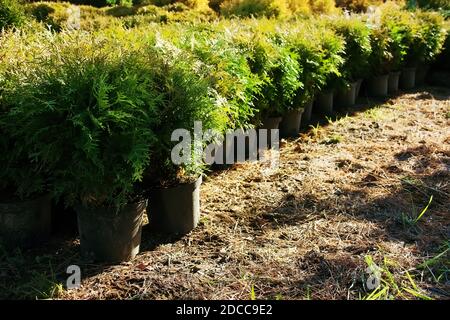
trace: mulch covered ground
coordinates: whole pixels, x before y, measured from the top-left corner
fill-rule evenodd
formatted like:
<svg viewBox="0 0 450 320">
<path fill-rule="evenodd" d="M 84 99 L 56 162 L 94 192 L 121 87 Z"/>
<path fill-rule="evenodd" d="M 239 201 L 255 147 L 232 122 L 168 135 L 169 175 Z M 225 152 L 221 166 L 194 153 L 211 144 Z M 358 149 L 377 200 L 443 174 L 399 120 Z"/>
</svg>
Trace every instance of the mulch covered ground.
<svg viewBox="0 0 450 320">
<path fill-rule="evenodd" d="M 120 299 L 248 299 L 252 296 L 258 299 L 358 299 L 366 297 L 372 291 L 365 285 L 369 275 L 366 261 L 369 255 L 380 269 L 385 297 L 404 299 L 427 297 L 447 300 L 450 296 L 450 138 L 450 89 L 422 88 L 413 93 L 401 95 L 384 102 L 359 101 L 365 105 L 341 112 L 340 116 L 307 130 L 299 138 L 282 142 L 280 168 L 268 172 L 260 162 L 246 162 L 221 171 L 212 172 L 203 180 L 201 200 L 202 216 L 200 226 L 182 238 L 170 238 L 153 234 L 144 226 L 141 253 L 134 261 L 114 266 L 82 264 L 78 252 L 78 239 L 67 236 L 53 240 L 46 248 L 25 252 L 3 253 L 0 263 L 0 298 Z M 65 270 L 69 264 L 80 264 L 83 275 L 82 285 L 78 289 L 64 290 L 59 283 L 65 284 Z M 428 209 L 418 221 L 413 221 L 428 204 L 431 196 L 432 200 Z"/>
</svg>

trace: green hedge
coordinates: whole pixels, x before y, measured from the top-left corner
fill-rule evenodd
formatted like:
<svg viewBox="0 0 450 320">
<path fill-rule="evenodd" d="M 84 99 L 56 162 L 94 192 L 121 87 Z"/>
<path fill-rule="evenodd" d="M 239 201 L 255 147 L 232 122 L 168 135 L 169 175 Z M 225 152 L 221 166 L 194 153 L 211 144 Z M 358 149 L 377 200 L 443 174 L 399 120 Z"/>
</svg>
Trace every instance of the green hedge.
<svg viewBox="0 0 450 320">
<path fill-rule="evenodd" d="M 434 60 L 442 49 L 445 36 L 442 18 L 433 13 L 395 11 L 394 7 L 386 7 L 380 16 L 325 17 L 284 21 L 267 19 L 222 20 L 211 23 L 187 23 L 155 24 L 132 28 L 117 26 L 90 33 L 78 30 L 57 33 L 46 30 L 5 32 L 0 39 L 2 58 L 0 65 L 0 160 L 4 169 L 1 178 L 2 188 L 16 191 L 17 195 L 24 197 L 47 190 L 56 196 L 64 197 L 69 204 L 84 202 L 94 205 L 123 205 L 154 184 L 173 184 L 192 179 L 202 173 L 205 168 L 192 141 L 190 151 L 191 161 L 179 166 L 170 161 L 171 150 L 177 142 L 171 141 L 171 133 L 179 127 L 193 131 L 194 121 L 201 121 L 205 130 L 212 129 L 219 133 L 232 129 L 258 126 L 265 117 L 283 114 L 288 110 L 300 107 L 315 94 L 322 90 L 333 89 L 356 79 L 396 70 L 411 64 L 428 63 Z"/>
</svg>

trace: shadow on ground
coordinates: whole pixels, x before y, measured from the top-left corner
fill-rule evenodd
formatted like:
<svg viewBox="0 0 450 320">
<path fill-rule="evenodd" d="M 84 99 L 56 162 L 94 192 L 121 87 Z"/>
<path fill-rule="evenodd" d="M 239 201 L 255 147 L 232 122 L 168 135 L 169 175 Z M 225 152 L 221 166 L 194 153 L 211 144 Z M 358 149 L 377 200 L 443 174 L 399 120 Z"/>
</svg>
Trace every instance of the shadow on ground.
<svg viewBox="0 0 450 320">
<path fill-rule="evenodd" d="M 273 207 L 266 208 L 263 212 L 256 212 L 247 225 L 257 234 L 263 229 L 276 230 L 284 227 L 304 225 L 313 217 L 328 219 L 341 215 L 347 216 L 356 221 L 369 222 L 377 226 L 373 241 L 368 241 L 362 245 L 351 245 L 341 249 L 331 248 L 329 257 L 320 251 L 312 250 L 299 256 L 295 266 L 304 277 L 288 279 L 289 298 L 305 298 L 311 294 L 313 298 L 330 297 L 325 294 L 321 296 L 320 292 L 331 286 L 336 290 L 336 298 L 347 298 L 350 290 L 362 285 L 361 275 L 365 268 L 360 259 L 351 259 L 356 256 L 374 253 L 378 250 L 376 241 L 381 239 L 395 243 L 415 246 L 418 258 L 436 254 L 440 245 L 450 238 L 449 208 L 450 154 L 445 148 L 437 150 L 424 145 L 419 145 L 397 152 L 392 162 L 373 172 L 368 172 L 348 185 L 342 186 L 325 196 L 318 197 L 317 193 L 309 192 L 287 193 L 283 199 Z M 83 271 L 83 279 L 88 279 L 101 273 L 111 271 L 112 266 L 104 264 L 91 264 L 81 261 L 79 253 L 79 245 L 73 213 L 69 214 L 58 223 L 66 224 L 45 247 L 23 251 L 0 251 L 0 299 L 21 299 L 50 298 L 54 296 L 64 287 L 67 276 L 66 270 L 69 265 L 75 264 L 80 266 Z M 182 237 L 155 234 L 148 226 L 143 226 L 141 252 L 157 250 L 159 246 L 179 241 Z M 364 99 L 360 99 L 359 104 L 353 108 L 339 111 L 335 116 L 340 117 L 355 114 L 387 102 L 387 100 L 367 100 L 368 104 L 362 104 Z M 418 101 L 433 99 L 445 100 L 449 98 L 448 91 L 433 88 L 413 97 Z M 414 219 L 427 204 L 432 195 L 433 199 L 425 215 L 416 225 L 405 225 L 405 218 Z M 354 170 L 344 161 L 336 163 L 340 170 Z M 270 284 L 271 279 L 264 279 L 264 283 L 257 280 L 255 284 L 262 286 Z M 401 165 L 407 161 L 413 170 L 405 170 Z M 221 172 L 213 172 L 212 178 Z M 322 118 L 321 123 L 328 124 Z"/>
</svg>

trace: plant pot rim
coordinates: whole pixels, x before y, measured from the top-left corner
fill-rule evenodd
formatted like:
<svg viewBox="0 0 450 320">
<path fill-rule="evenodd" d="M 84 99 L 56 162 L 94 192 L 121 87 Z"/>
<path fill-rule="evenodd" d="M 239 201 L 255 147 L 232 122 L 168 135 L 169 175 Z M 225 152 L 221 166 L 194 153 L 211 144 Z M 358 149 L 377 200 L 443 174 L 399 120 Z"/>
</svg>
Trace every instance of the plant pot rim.
<svg viewBox="0 0 450 320">
<path fill-rule="evenodd" d="M 399 71 L 392 71 L 388 74 L 391 75 L 400 75 L 401 74 L 401 70 L 397 70 Z"/>
<path fill-rule="evenodd" d="M 272 120 L 277 120 L 281 121 L 282 120 L 282 116 L 269 116 L 265 118 L 264 121 L 271 119 Z"/>
<path fill-rule="evenodd" d="M 322 91 L 317 95 L 322 96 L 329 95 L 333 95 L 335 91 L 334 89 L 330 89 Z"/>
<path fill-rule="evenodd" d="M 388 77 L 389 75 L 389 73 L 387 73 L 385 74 L 372 76 L 371 79 L 375 79 Z"/>
<path fill-rule="evenodd" d="M 47 198 L 51 198 L 51 194 L 49 193 L 43 193 L 39 194 L 36 194 L 30 197 L 25 197 L 27 198 L 22 199 L 19 197 L 14 197 L 13 199 L 7 200 L 6 201 L 0 200 L 0 205 L 6 205 L 31 203 L 39 201 Z"/>
<path fill-rule="evenodd" d="M 304 112 L 305 108 L 306 107 L 297 107 L 299 108 L 295 108 L 286 110 L 285 114 L 289 113 L 290 112 Z"/>
<path fill-rule="evenodd" d="M 181 187 L 194 186 L 194 188 L 196 188 L 202 184 L 203 180 L 203 176 L 201 175 L 194 180 L 194 178 L 192 181 L 180 183 L 172 184 L 164 186 L 158 185 L 160 186 L 154 186 L 150 188 L 150 192 L 157 190 L 165 190 L 177 188 Z"/>
<path fill-rule="evenodd" d="M 131 201 L 125 204 L 121 207 L 119 208 L 112 206 L 105 205 L 95 206 L 87 206 L 81 203 L 78 204 L 73 207 L 77 211 L 81 210 L 86 211 L 90 211 L 111 210 L 117 210 L 117 212 L 119 212 L 123 210 L 125 210 L 133 206 L 144 204 L 148 202 L 148 198 L 143 198 L 135 201 Z"/>
<path fill-rule="evenodd" d="M 418 68 L 416 67 L 405 67 L 404 66 L 403 71 L 414 71 Z"/>
</svg>

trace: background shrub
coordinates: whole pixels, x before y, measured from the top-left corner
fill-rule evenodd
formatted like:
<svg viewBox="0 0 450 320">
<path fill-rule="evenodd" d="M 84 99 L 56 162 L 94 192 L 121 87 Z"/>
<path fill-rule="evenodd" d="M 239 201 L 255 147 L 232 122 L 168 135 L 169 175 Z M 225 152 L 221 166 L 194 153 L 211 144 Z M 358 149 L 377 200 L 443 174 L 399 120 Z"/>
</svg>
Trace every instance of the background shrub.
<svg viewBox="0 0 450 320">
<path fill-rule="evenodd" d="M 372 6 L 377 6 L 381 5 L 387 1 L 385 0 L 335 0 L 337 6 L 343 8 L 356 12 L 366 12 L 369 7 Z M 389 2 L 394 2 L 397 4 L 401 5 L 405 5 L 405 0 L 392 0 Z"/>
<path fill-rule="evenodd" d="M 214 0 L 209 4 L 213 8 L 220 11 L 222 15 L 227 16 L 249 17 L 250 16 L 259 17 L 263 16 L 268 17 L 285 17 L 294 14 L 301 14 L 306 15 L 314 13 L 317 14 L 328 14 L 335 13 L 336 11 L 334 0 L 222 0 Z"/>
<path fill-rule="evenodd" d="M 232 16 L 241 17 L 248 17 L 252 16 L 257 17 L 280 17 L 284 16 L 288 14 L 288 9 L 285 0 L 225 0 L 220 6 L 220 12 L 223 16 L 228 17 Z"/>
<path fill-rule="evenodd" d="M 427 9 L 437 9 L 450 10 L 450 2 L 447 0 L 417 0 L 417 4 L 422 8 Z"/>
<path fill-rule="evenodd" d="M 12 27 L 17 27 L 21 26 L 24 22 L 26 17 L 24 8 L 19 0 L 0 0 L 0 29 Z"/>
</svg>

